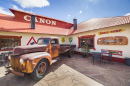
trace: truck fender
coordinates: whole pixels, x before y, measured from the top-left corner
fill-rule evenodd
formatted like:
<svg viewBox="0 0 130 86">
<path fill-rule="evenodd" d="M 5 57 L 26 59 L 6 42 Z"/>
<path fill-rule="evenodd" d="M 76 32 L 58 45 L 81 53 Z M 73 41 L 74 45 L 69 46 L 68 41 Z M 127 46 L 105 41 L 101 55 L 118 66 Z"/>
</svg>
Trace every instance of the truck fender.
<svg viewBox="0 0 130 86">
<path fill-rule="evenodd" d="M 52 60 L 50 54 L 46 53 L 46 54 L 36 56 L 34 59 L 30 59 L 28 60 L 32 60 L 33 69 L 34 71 L 34 69 L 37 65 L 42 59 L 46 59 L 49 65 L 47 66 L 49 66 L 52 64 Z"/>
<path fill-rule="evenodd" d="M 52 64 L 52 59 L 50 54 L 46 52 L 35 52 L 37 53 L 32 53 L 23 55 L 20 57 L 24 60 L 30 61 L 29 62 L 30 67 L 32 67 L 31 71 L 32 69 L 32 72 L 40 60 L 44 59 L 48 59 L 47 60 L 50 65 Z"/>
<path fill-rule="evenodd" d="M 36 63 L 37 63 L 42 59 L 47 59 L 50 65 L 52 64 L 52 62 L 51 55 L 49 53 L 45 52 L 43 53 L 45 54 L 41 54 L 34 56 L 32 57 L 34 58 L 28 58 L 28 60 L 30 60 Z"/>
</svg>

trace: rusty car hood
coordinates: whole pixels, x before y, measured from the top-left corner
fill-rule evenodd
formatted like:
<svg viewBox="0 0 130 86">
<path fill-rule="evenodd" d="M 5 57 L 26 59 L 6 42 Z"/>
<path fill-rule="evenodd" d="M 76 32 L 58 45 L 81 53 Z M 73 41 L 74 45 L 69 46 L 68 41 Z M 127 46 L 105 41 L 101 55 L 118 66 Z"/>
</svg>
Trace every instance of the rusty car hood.
<svg viewBox="0 0 130 86">
<path fill-rule="evenodd" d="M 32 53 L 21 55 L 20 58 L 22 58 L 24 60 L 32 60 L 36 58 L 38 58 L 49 57 L 49 60 L 51 58 L 50 54 L 46 52 L 34 52 L 36 53 Z"/>
<path fill-rule="evenodd" d="M 19 46 L 15 47 L 13 51 L 13 55 L 21 55 L 29 53 L 38 52 L 42 52 L 46 51 L 47 45 L 29 45 L 27 46 Z"/>
</svg>

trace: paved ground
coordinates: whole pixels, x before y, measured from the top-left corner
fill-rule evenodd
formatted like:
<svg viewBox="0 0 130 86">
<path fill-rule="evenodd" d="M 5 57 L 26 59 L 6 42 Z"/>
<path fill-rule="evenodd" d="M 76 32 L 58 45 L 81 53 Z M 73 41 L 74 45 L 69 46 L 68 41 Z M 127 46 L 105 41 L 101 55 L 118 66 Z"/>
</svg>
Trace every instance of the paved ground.
<svg viewBox="0 0 130 86">
<path fill-rule="evenodd" d="M 83 57 L 79 55 L 75 55 L 71 58 L 67 58 L 67 56 L 65 56 L 57 57 L 60 59 L 51 66 L 49 68 L 47 72 L 47 75 L 49 75 L 54 79 L 55 79 L 55 75 L 52 75 L 58 70 L 62 68 L 63 69 L 64 69 L 63 64 L 65 64 L 70 67 L 76 70 L 86 76 L 89 77 L 94 80 L 104 85 L 105 86 L 130 86 L 130 66 L 127 66 L 124 64 L 114 62 L 114 64 L 113 65 L 107 62 L 105 63 L 107 64 L 103 64 L 100 66 L 98 61 L 93 65 L 90 58 L 81 58 Z M 30 75 L 26 75 L 25 77 L 21 77 L 11 74 L 6 77 L 7 76 L 4 76 L 5 71 L 3 67 L 0 67 L 0 85 L 5 86 L 31 86 L 35 85 L 39 86 L 47 86 L 50 82 L 46 82 L 48 83 L 44 82 L 47 81 L 47 76 L 41 80 L 39 81 L 35 81 L 31 79 Z M 71 77 L 62 77 L 62 79 L 64 79 L 62 82 L 68 81 L 68 83 L 71 83 L 71 80 L 68 80 Z M 74 81 L 72 85 L 65 85 L 67 86 L 85 86 L 85 84 L 77 84 L 75 85 L 76 81 L 75 83 Z M 56 86 L 58 85 L 55 83 L 52 84 L 48 86 Z M 65 74 L 63 71 L 63 73 L 61 72 L 59 73 L 58 71 L 58 74 Z M 58 86 L 65 86 L 59 84 Z M 66 78 L 67 78 L 68 78 L 67 81 Z M 45 83 L 48 84 L 46 85 L 45 84 Z M 81 81 L 83 81 L 82 79 Z"/>
</svg>

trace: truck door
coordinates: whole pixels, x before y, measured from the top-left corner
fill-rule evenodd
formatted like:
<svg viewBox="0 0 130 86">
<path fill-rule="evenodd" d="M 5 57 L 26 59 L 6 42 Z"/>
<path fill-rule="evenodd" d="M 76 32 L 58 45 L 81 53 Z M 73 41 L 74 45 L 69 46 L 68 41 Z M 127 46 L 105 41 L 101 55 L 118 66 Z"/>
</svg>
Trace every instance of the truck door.
<svg viewBox="0 0 130 86">
<path fill-rule="evenodd" d="M 52 45 L 51 50 L 51 54 L 52 58 L 57 57 L 59 54 L 59 43 L 58 39 L 52 39 L 51 42 L 51 47 Z"/>
</svg>

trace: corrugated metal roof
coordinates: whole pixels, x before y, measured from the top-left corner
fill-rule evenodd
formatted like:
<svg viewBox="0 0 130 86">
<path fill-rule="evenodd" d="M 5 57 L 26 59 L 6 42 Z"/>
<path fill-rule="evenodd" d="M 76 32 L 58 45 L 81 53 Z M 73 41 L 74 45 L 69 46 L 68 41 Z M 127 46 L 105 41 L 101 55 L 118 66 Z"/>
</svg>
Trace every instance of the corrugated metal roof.
<svg viewBox="0 0 130 86">
<path fill-rule="evenodd" d="M 93 30 L 100 29 L 104 28 L 109 27 L 120 25 L 126 24 L 130 23 L 130 16 L 125 16 L 115 17 L 101 18 L 97 18 L 91 19 L 87 21 L 80 23 L 77 25 L 77 30 L 75 30 L 74 32 L 73 27 L 70 29 L 63 28 L 50 26 L 43 25 L 37 24 L 34 26 L 37 28 L 33 29 L 30 29 L 31 25 L 31 23 L 16 21 L 14 18 L 14 16 L 10 16 L 2 14 L 0 14 L 0 31 L 18 32 L 29 33 L 47 34 L 63 35 L 67 35 L 79 33 Z"/>
<path fill-rule="evenodd" d="M 93 30 L 100 29 L 104 28 L 109 27 L 120 25 L 126 24 L 130 23 L 130 16 L 121 16 L 119 17 L 113 17 L 101 18 L 97 18 L 91 19 L 87 21 L 80 23 L 77 25 L 77 30 L 73 31 L 73 27 L 69 30 L 68 35 L 70 34 L 74 34 L 82 32 L 90 31 Z"/>
</svg>

